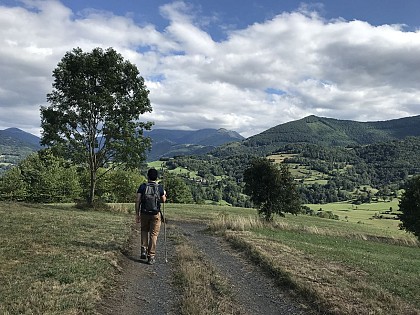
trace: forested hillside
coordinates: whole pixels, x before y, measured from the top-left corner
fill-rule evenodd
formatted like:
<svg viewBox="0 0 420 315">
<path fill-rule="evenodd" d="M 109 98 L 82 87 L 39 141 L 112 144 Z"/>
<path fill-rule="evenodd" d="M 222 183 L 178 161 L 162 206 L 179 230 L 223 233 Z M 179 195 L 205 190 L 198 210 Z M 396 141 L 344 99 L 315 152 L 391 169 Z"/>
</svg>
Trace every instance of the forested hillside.
<svg viewBox="0 0 420 315">
<path fill-rule="evenodd" d="M 241 141 L 225 144 L 211 150 L 207 146 L 182 144 L 181 142 L 203 141 L 215 132 L 206 130 L 198 133 L 160 131 L 155 134 L 156 140 L 162 144 L 168 141 L 168 149 L 178 157 L 164 159 L 157 164 L 163 166 L 186 183 L 195 202 L 206 202 L 227 203 L 237 206 L 250 206 L 249 198 L 243 194 L 243 172 L 255 157 L 268 156 L 272 159 L 287 164 L 298 185 L 303 202 L 308 203 L 322 203 L 349 200 L 355 203 L 368 202 L 376 198 L 395 198 L 409 177 L 420 174 L 420 116 L 381 122 L 363 123 L 310 116 L 303 119 L 274 127 L 260 134 Z M 1 146 L 3 171 L 33 150 L 28 147 L 21 147 L 19 153 L 13 147 Z"/>
<path fill-rule="evenodd" d="M 278 148 L 278 152 L 268 158 L 275 159 L 287 164 L 299 187 L 303 203 L 321 203 L 350 200 L 355 203 L 368 202 L 375 198 L 393 198 L 398 196 L 398 192 L 409 177 L 420 174 L 420 137 L 409 137 L 405 139 L 351 147 L 329 146 L 307 143 L 288 144 Z M 246 200 L 239 198 L 243 179 L 243 173 L 249 163 L 257 154 L 237 154 L 234 150 L 229 157 L 225 155 L 217 156 L 220 151 L 216 149 L 216 155 L 210 155 L 190 157 L 180 157 L 165 162 L 171 170 L 180 166 L 191 171 L 182 175 L 194 190 L 197 199 L 204 199 L 206 191 L 218 191 L 224 194 L 224 199 L 235 205 L 245 205 Z M 191 173 L 196 177 L 202 178 L 203 185 L 191 180 Z M 226 197 L 230 190 L 235 192 L 234 197 Z M 230 149 L 239 144 L 229 145 Z M 200 188 L 203 192 L 200 198 Z"/>
<path fill-rule="evenodd" d="M 0 130 L 0 176 L 9 168 L 25 158 L 31 153 L 36 151 L 40 149 L 39 138 L 31 134 L 16 128 L 9 128 L 4 130 Z"/>
<path fill-rule="evenodd" d="M 420 136 L 420 116 L 416 116 L 392 120 L 376 122 L 360 122 L 320 117 L 312 115 L 299 120 L 279 125 L 247 139 L 238 144 L 237 143 L 221 146 L 214 154 L 218 156 L 230 156 L 233 152 L 249 154 L 256 154 L 262 156 L 281 150 L 284 145 L 291 144 L 307 143 L 328 146 L 340 147 L 363 145 L 402 139 L 408 136 Z"/>
<path fill-rule="evenodd" d="M 227 143 L 238 142 L 244 139 L 239 133 L 221 128 L 222 129 L 208 129 L 210 128 L 193 131 L 158 129 L 144 132 L 144 134 L 152 139 L 152 146 L 151 150 L 148 154 L 148 160 L 151 161 L 166 157 L 170 157 L 182 155 L 199 155 L 206 154 L 218 146 Z"/>
</svg>

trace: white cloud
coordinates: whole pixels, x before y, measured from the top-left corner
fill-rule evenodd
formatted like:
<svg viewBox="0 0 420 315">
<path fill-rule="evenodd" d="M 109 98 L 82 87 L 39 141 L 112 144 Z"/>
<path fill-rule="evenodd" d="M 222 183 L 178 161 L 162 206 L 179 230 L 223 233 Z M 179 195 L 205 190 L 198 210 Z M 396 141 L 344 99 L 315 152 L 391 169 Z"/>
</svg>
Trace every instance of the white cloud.
<svg viewBox="0 0 420 315">
<path fill-rule="evenodd" d="M 382 120 L 420 114 L 420 92 L 417 87 L 420 77 L 420 32 L 405 32 L 399 25 L 373 26 L 363 21 L 325 20 L 307 7 L 296 12 L 282 13 L 267 21 L 229 32 L 225 40 L 218 42 L 212 39 L 193 7 L 179 1 L 161 7 L 161 13 L 168 21 L 168 26 L 161 32 L 153 25 L 138 26 L 130 17 L 95 10 L 73 12 L 58 1 L 42 1 L 26 1 L 26 7 L 0 7 L 0 120 L 0 129 L 13 126 L 32 131 L 39 127 L 39 105 L 46 103 L 46 93 L 51 91 L 52 71 L 66 51 L 78 46 L 87 51 L 95 47 L 113 47 L 136 65 L 145 78 L 154 111 L 144 118 L 155 121 L 155 128 L 197 129 L 211 127 L 233 129 L 247 136 L 257 133 L 279 124 L 313 114 L 341 119 L 368 120 Z M 269 91 L 281 91 L 271 95 Z"/>
</svg>

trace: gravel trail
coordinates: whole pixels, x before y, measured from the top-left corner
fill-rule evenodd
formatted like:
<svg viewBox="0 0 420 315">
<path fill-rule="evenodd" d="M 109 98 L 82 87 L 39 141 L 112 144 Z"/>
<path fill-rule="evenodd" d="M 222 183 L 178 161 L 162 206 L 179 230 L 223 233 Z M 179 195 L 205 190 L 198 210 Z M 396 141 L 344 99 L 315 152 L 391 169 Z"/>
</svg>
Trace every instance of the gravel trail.
<svg viewBox="0 0 420 315">
<path fill-rule="evenodd" d="M 172 254 L 174 250 L 174 246 L 169 236 L 172 229 L 178 229 L 201 253 L 223 277 L 227 278 L 234 298 L 249 315 L 258 314 L 273 315 L 277 314 L 304 315 L 313 313 L 293 299 L 286 293 L 279 289 L 269 277 L 255 265 L 249 262 L 231 248 L 222 238 L 205 233 L 206 225 L 198 223 L 171 221 L 168 230 L 167 245 L 168 263 L 165 263 L 163 232 L 163 227 L 159 237 L 158 243 L 156 264 L 151 266 L 139 259 L 140 240 L 140 234 L 138 230 L 134 231 L 129 249 L 122 259 L 123 268 L 120 275 L 116 292 L 111 293 L 99 307 L 99 313 L 105 315 L 117 314 L 128 315 L 153 314 L 158 315 L 171 314 L 179 314 L 179 292 L 171 285 L 174 258 Z M 152 302 L 148 302 L 151 298 Z"/>
</svg>

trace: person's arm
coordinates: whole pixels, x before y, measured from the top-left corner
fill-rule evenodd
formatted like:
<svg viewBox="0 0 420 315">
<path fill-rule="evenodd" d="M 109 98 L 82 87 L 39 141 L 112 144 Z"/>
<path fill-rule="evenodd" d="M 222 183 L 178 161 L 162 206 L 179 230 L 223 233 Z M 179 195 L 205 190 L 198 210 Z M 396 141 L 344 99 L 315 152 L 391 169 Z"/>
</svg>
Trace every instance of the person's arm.
<svg viewBox="0 0 420 315">
<path fill-rule="evenodd" d="M 136 219 L 136 223 L 140 223 L 140 209 L 141 197 L 141 193 L 137 193 L 137 195 L 135 205 Z"/>
<path fill-rule="evenodd" d="M 160 186 L 159 190 L 160 188 L 161 198 L 161 202 L 165 203 L 167 198 L 166 196 L 166 192 L 163 187 L 164 186 Z"/>
<path fill-rule="evenodd" d="M 164 204 L 165 203 L 167 198 L 166 193 L 165 189 L 164 191 L 163 189 L 163 195 L 161 196 L 161 200 Z"/>
</svg>

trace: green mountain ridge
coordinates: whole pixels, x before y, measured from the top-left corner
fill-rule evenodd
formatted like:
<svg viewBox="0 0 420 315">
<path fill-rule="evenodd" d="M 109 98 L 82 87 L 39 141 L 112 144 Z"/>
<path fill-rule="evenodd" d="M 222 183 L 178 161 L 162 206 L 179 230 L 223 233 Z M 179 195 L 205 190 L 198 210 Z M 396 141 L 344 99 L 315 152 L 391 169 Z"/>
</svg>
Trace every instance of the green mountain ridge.
<svg viewBox="0 0 420 315">
<path fill-rule="evenodd" d="M 147 157 L 148 161 L 152 161 L 162 158 L 167 158 L 179 155 L 199 155 L 206 154 L 218 146 L 227 143 L 234 142 L 238 142 L 244 139 L 239 133 L 222 128 L 220 129 L 215 129 L 207 128 L 194 131 L 160 129 L 156 129 L 151 131 L 146 131 L 144 134 L 152 139 L 152 148 Z"/>
<path fill-rule="evenodd" d="M 403 139 L 409 136 L 420 136 L 420 116 L 415 116 L 385 121 L 367 122 L 360 122 L 348 120 L 341 120 L 310 115 L 299 120 L 288 122 L 271 128 L 259 134 L 250 137 L 244 140 L 239 144 L 235 143 L 222 146 L 216 149 L 215 155 L 220 156 L 229 156 L 234 152 L 248 154 L 254 154 L 262 156 L 281 150 L 285 146 L 291 144 L 307 143 L 328 146 L 335 146 L 350 147 Z"/>
</svg>

